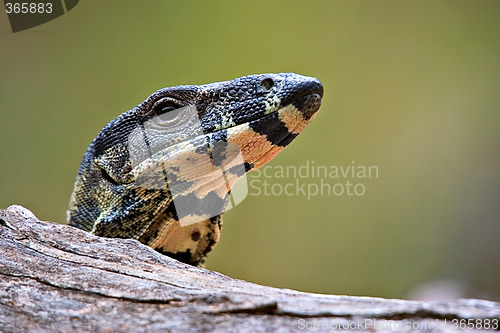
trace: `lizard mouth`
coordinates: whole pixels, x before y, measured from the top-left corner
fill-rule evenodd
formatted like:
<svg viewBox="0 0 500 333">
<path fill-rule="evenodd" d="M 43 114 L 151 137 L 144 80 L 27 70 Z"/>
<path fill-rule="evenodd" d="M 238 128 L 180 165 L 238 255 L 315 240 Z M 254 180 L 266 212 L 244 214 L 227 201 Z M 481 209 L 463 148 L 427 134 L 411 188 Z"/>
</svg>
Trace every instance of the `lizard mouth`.
<svg viewBox="0 0 500 333">
<path fill-rule="evenodd" d="M 321 94 L 315 92 L 305 94 L 272 112 L 244 124 L 239 125 L 226 129 L 227 133 L 228 142 L 233 143 L 240 149 L 245 162 L 247 170 L 257 169 L 271 160 L 292 141 L 293 141 L 314 117 L 321 104 Z"/>
<path fill-rule="evenodd" d="M 211 114 L 211 112 L 203 112 L 200 118 L 204 122 L 203 126 L 205 134 L 212 134 L 223 130 L 227 130 L 241 125 L 264 121 L 269 118 L 268 116 L 292 105 L 303 114 L 304 119 L 308 120 L 317 112 L 320 107 L 324 91 L 323 86 L 320 81 L 314 78 L 309 78 L 306 80 L 302 79 L 298 82 L 290 81 L 278 83 L 279 86 L 277 91 L 265 97 L 263 102 L 252 102 L 248 109 L 237 104 L 233 107 L 229 107 L 225 112 L 228 116 L 222 117 L 219 126 L 214 126 L 209 124 L 212 120 L 217 118 L 220 111 L 217 110 Z M 207 115 L 207 122 L 202 119 Z"/>
<path fill-rule="evenodd" d="M 248 122 L 249 129 L 265 137 L 268 142 L 275 146 L 284 147 L 288 145 L 305 127 L 314 117 L 321 105 L 322 90 L 312 92 L 308 91 L 291 100 L 283 106 L 272 112 Z"/>
<path fill-rule="evenodd" d="M 286 106 L 292 104 L 300 111 L 304 114 L 305 118 L 308 119 L 319 109 L 324 92 L 324 89 L 320 81 L 315 79 L 311 80 L 305 81 L 299 85 L 295 89 L 295 93 L 291 94 L 282 101 L 281 105 Z"/>
<path fill-rule="evenodd" d="M 291 103 L 293 105 L 301 112 L 305 120 L 308 120 L 315 115 L 315 114 L 319 109 L 321 105 L 322 97 L 323 93 L 321 89 L 321 92 L 316 92 L 305 95 L 297 99 Z"/>
</svg>

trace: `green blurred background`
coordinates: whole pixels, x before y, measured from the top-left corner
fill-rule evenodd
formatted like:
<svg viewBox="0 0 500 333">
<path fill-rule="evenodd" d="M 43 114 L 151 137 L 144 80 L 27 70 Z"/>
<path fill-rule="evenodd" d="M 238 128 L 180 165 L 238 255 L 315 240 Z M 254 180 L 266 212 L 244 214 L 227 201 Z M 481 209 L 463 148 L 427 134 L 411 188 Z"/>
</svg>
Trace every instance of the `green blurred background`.
<svg viewBox="0 0 500 333">
<path fill-rule="evenodd" d="M 249 196 L 239 206 L 226 213 L 221 242 L 208 258 L 206 268 L 257 283 L 312 292 L 391 297 L 414 297 L 415 288 L 429 282 L 452 281 L 463 287 L 464 295 L 500 300 L 500 128 L 500 1 L 426 1 L 260 1 L 244 2 L 200 1 L 82 1 L 68 14 L 38 27 L 12 34 L 3 7 L 0 16 L 0 208 L 19 203 L 33 211 L 41 219 L 65 223 L 65 212 L 78 166 L 89 143 L 108 121 L 144 100 L 151 92 L 166 86 L 209 83 L 255 73 L 293 72 L 316 77 L 324 83 L 325 93 L 320 113 L 301 135 L 270 164 L 274 166 L 301 165 L 314 160 L 315 165 L 377 165 L 380 178 L 360 181 L 367 187 L 363 197 L 335 196 Z M 267 179 L 271 183 L 293 183 L 295 179 Z"/>
</svg>

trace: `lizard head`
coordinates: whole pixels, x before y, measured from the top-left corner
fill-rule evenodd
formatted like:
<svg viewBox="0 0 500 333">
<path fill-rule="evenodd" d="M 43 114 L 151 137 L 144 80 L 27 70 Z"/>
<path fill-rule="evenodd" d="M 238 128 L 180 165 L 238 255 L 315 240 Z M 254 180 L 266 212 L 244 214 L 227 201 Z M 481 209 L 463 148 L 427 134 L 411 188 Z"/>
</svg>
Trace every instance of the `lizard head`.
<svg viewBox="0 0 500 333">
<path fill-rule="evenodd" d="M 269 161 L 293 140 L 314 117 L 320 106 L 324 88 L 317 79 L 290 73 L 273 74 L 251 75 L 228 81 L 196 86 L 192 85 L 164 88 L 153 93 L 141 104 L 117 117 L 104 127 L 90 145 L 81 164 L 70 203 L 67 220 L 70 224 L 103 236 L 114 237 L 140 238 L 158 221 L 159 217 L 178 221 L 183 216 L 191 214 L 202 216 L 208 209 L 210 217 L 223 213 L 231 187 L 247 172 L 260 167 Z M 182 213 L 177 204 L 174 209 L 171 201 L 182 197 L 187 212 Z M 200 199 L 208 199 L 204 204 L 200 204 Z"/>
<path fill-rule="evenodd" d="M 135 109 L 141 117 L 140 121 L 145 125 L 150 143 L 154 150 L 163 149 L 196 137 L 205 136 L 205 141 L 201 145 L 217 143 L 221 144 L 234 143 L 243 154 L 247 171 L 264 165 L 295 138 L 314 117 L 320 106 L 323 93 L 323 86 L 317 79 L 291 73 L 251 75 L 227 81 L 197 86 L 183 86 L 161 89 L 154 93 Z"/>
</svg>

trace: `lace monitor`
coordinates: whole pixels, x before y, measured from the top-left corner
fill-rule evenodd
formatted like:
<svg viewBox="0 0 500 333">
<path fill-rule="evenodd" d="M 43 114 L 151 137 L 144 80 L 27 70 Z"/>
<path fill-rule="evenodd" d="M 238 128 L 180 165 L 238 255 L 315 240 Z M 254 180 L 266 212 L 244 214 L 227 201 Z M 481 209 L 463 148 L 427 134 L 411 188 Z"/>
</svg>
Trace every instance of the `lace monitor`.
<svg viewBox="0 0 500 333">
<path fill-rule="evenodd" d="M 323 86 L 317 79 L 292 73 L 246 75 L 233 80 L 202 85 L 189 85 L 165 88 L 156 91 L 142 103 L 114 119 L 102 129 L 87 149 L 77 175 L 67 214 L 67 223 L 102 237 L 133 238 L 164 254 L 193 265 L 202 265 L 207 254 L 219 240 L 223 211 L 227 207 L 232 185 L 247 172 L 259 168 L 271 160 L 293 140 L 315 116 L 320 106 L 323 93 Z M 181 216 L 194 217 L 188 225 L 182 225 L 178 205 L 183 199 L 188 211 Z M 207 155 L 211 169 L 201 175 L 196 170 L 205 168 Z M 223 165 L 223 172 L 213 172 Z M 201 200 L 211 198 L 203 204 Z"/>
</svg>

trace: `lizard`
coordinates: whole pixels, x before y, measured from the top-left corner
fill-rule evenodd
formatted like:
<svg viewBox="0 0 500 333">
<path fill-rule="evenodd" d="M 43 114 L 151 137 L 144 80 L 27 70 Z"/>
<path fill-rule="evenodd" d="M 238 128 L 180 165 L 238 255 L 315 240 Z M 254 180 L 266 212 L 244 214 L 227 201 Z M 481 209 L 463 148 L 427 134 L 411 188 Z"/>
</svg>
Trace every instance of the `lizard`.
<svg viewBox="0 0 500 333">
<path fill-rule="evenodd" d="M 67 212 L 67 224 L 84 230 L 98 236 L 135 239 L 163 254 L 195 266 L 203 265 L 207 255 L 219 241 L 222 224 L 222 214 L 230 201 L 229 196 L 236 181 L 252 170 L 256 170 L 271 160 L 293 140 L 315 116 L 320 107 L 323 94 L 323 86 L 318 79 L 293 73 L 246 75 L 233 80 L 200 85 L 184 85 L 157 90 L 138 105 L 109 122 L 89 145 L 79 168 Z M 184 226 L 180 218 L 192 218 Z M 209 169 L 203 174 L 199 174 L 198 169 Z M 224 172 L 213 172 L 220 166 Z"/>
</svg>

